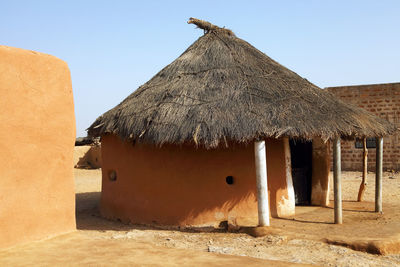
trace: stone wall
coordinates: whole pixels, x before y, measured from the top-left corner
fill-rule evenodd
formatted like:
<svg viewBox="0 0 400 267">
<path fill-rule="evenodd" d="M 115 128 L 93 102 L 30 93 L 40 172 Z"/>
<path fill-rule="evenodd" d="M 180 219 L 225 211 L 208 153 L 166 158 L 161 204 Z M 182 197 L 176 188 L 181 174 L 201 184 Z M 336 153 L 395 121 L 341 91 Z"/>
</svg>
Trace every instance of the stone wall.
<svg viewBox="0 0 400 267">
<path fill-rule="evenodd" d="M 346 103 L 350 103 L 363 108 L 372 113 L 380 117 L 384 118 L 393 123 L 400 128 L 400 83 L 392 83 L 388 84 L 380 84 L 368 85 L 333 87 L 325 88 Z M 400 146 L 399 133 L 384 138 L 383 167 L 386 170 L 400 170 Z M 353 170 L 362 171 L 362 162 L 363 148 L 355 148 L 355 141 L 342 141 L 342 170 Z M 375 148 L 368 148 L 368 170 L 375 170 Z"/>
</svg>

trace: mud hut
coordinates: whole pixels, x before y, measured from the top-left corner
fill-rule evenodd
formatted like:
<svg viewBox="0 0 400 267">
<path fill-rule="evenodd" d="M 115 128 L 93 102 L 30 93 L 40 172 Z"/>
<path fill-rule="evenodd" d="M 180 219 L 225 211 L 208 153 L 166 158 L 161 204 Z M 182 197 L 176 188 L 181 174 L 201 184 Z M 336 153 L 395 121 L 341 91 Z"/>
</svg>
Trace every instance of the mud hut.
<svg viewBox="0 0 400 267">
<path fill-rule="evenodd" d="M 238 38 L 231 30 L 215 26 L 208 22 L 192 18 L 188 22 L 204 30 L 204 34 L 188 48 L 185 52 L 130 95 L 118 105 L 101 116 L 89 127 L 88 134 L 93 137 L 102 136 L 102 179 L 101 211 L 104 216 L 136 223 L 189 226 L 214 225 L 226 220 L 240 225 L 259 219 L 259 225 L 269 225 L 269 215 L 280 217 L 294 216 L 296 199 L 309 199 L 308 203 L 325 205 L 327 198 L 329 165 L 328 140 L 343 137 L 352 138 L 358 136 L 383 136 L 394 130 L 389 123 L 356 107 L 345 104 L 331 95 L 270 58 L 245 41 Z"/>
</svg>

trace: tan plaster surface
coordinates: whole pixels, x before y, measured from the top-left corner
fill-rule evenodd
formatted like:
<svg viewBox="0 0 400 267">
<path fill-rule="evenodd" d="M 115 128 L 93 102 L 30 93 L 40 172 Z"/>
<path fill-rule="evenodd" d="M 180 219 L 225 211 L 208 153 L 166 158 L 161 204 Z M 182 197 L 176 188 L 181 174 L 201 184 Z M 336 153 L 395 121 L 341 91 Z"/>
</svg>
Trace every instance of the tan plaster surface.
<svg viewBox="0 0 400 267">
<path fill-rule="evenodd" d="M 319 206 L 327 206 L 329 203 L 329 183 L 330 163 L 329 142 L 324 142 L 319 138 L 314 138 L 312 145 L 312 183 L 311 204 Z"/>
<path fill-rule="evenodd" d="M 101 210 L 104 217 L 118 219 L 127 222 L 161 225 L 178 225 L 182 226 L 193 225 L 213 226 L 217 225 L 222 221 L 227 221 L 235 225 L 257 225 L 258 217 L 256 195 L 254 154 L 253 145 L 232 145 L 228 148 L 209 150 L 187 146 L 182 147 L 167 145 L 160 148 L 123 142 L 115 136 L 109 135 L 102 138 L 103 180 L 103 191 L 101 199 Z M 288 197 L 286 185 L 285 154 L 282 140 L 267 140 L 267 167 L 271 212 L 272 216 L 278 216 L 285 211 L 286 205 L 285 201 Z M 117 174 L 117 181 L 109 181 L 109 173 L 114 170 Z M 234 184 L 228 185 L 224 179 L 228 176 L 234 176 Z"/>
<path fill-rule="evenodd" d="M 108 218 L 117 218 L 123 221 L 160 225 L 212 225 L 229 220 L 237 222 L 246 219 L 253 218 L 256 222 L 257 214 L 257 206 L 255 190 L 255 179 L 254 154 L 252 149 L 241 146 L 224 150 L 216 150 L 194 149 L 190 147 L 164 146 L 160 148 L 123 142 L 117 137 L 109 135 L 102 138 L 103 179 L 102 184 L 101 208 L 102 214 Z M 117 172 L 117 181 L 109 181 L 109 173 L 112 169 Z M 234 183 L 229 186 L 226 182 L 226 176 L 233 176 Z"/>
<path fill-rule="evenodd" d="M 76 146 L 75 149 L 76 153 L 74 155 L 74 163 L 73 163 L 75 168 L 92 169 L 102 168 L 101 167 L 102 163 L 101 154 L 101 147 L 102 146 L 93 144 L 93 145 Z"/>
<path fill-rule="evenodd" d="M 52 56 L 36 52 L 4 46 L 0 46 L 0 158 L 0 248 L 75 230 L 73 167 L 73 151 L 75 136 L 75 118 L 70 73 L 66 63 Z"/>
</svg>

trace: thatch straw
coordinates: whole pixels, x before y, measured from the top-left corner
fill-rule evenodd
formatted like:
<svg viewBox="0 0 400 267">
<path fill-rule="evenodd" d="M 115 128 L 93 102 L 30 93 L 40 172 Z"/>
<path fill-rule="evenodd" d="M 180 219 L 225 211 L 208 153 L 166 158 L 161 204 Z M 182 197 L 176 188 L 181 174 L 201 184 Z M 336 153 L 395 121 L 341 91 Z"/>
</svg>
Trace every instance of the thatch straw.
<svg viewBox="0 0 400 267">
<path fill-rule="evenodd" d="M 224 33 L 230 35 L 234 35 L 234 33 L 229 29 L 221 28 L 206 21 L 197 19 L 191 17 L 187 23 L 190 24 L 194 24 L 199 28 L 203 29 L 205 33 L 207 33 L 211 31 Z"/>
<path fill-rule="evenodd" d="M 317 136 L 327 139 L 339 136 L 348 137 L 381 136 L 392 133 L 396 129 L 390 123 L 371 114 L 362 109 L 343 103 L 328 92 L 319 88 L 270 58 L 246 42 L 234 36 L 230 31 L 197 19 L 191 19 L 188 23 L 193 23 L 207 32 L 195 42 L 178 58 L 163 69 L 114 108 L 102 115 L 88 128 L 89 136 L 99 136 L 109 133 L 115 134 L 124 139 L 133 139 L 138 142 L 160 145 L 167 143 L 179 144 L 191 143 L 209 148 L 217 147 L 221 143 L 226 145 L 227 141 L 241 142 L 250 142 L 258 138 L 288 136 L 308 139 Z"/>
</svg>

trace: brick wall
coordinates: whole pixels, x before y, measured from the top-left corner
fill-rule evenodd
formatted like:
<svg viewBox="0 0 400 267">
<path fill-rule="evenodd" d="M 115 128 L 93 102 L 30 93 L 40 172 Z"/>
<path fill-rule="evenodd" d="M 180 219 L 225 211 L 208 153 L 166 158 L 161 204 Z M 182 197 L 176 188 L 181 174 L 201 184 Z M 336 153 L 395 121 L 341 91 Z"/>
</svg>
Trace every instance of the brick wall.
<svg viewBox="0 0 400 267">
<path fill-rule="evenodd" d="M 357 86 L 330 87 L 326 89 L 337 96 L 343 101 L 363 108 L 380 117 L 384 118 L 393 123 L 400 128 L 400 83 L 391 83 L 389 84 L 361 85 Z M 394 135 L 386 137 L 384 137 L 383 166 L 384 170 L 400 170 L 400 143 L 399 132 Z M 362 171 L 362 160 L 363 148 L 359 149 L 355 148 L 355 141 L 342 141 L 342 170 L 353 170 Z M 368 149 L 368 170 L 375 170 L 375 147 Z"/>
</svg>

